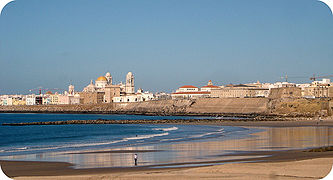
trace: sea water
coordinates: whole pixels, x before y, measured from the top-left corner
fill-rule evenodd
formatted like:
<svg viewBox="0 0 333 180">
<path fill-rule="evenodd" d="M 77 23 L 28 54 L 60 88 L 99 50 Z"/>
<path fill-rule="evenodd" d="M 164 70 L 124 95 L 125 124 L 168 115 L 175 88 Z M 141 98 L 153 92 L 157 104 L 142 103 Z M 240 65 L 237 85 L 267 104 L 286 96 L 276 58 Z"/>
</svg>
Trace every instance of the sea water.
<svg viewBox="0 0 333 180">
<path fill-rule="evenodd" d="M 129 147 L 159 144 L 165 143 L 166 144 L 188 141 L 199 141 L 205 139 L 221 137 L 227 138 L 239 138 L 246 137 L 255 130 L 241 127 L 221 126 L 195 125 L 143 124 L 72 124 L 70 125 L 44 125 L 22 126 L 0 126 L 0 156 L 10 156 L 17 155 L 36 154 L 50 152 L 73 151 L 104 149 Z M 163 119 L 207 119 L 207 117 L 171 116 L 152 116 L 130 115 L 110 115 L 88 114 L 0 114 L 0 123 L 14 123 L 29 122 L 52 121 L 77 120 L 91 120 L 95 119 L 126 120 L 150 119 L 154 120 Z"/>
<path fill-rule="evenodd" d="M 263 156 L 243 155 L 248 152 L 289 150 L 294 149 L 303 149 L 333 145 L 332 137 L 333 131 L 332 127 L 317 126 L 309 127 L 260 127 L 254 128 L 214 125 L 164 124 L 73 124 L 69 125 L 44 125 L 22 126 L 0 126 L 0 160 L 67 162 L 73 164 L 73 168 L 120 167 L 131 167 L 135 166 L 133 159 L 134 154 L 138 153 L 138 166 L 153 166 L 170 167 L 195 166 L 223 162 L 232 160 L 238 162 L 248 161 L 252 158 L 257 158 Z M 0 123 L 12 123 L 69 120 L 91 120 L 95 119 L 130 120 L 149 119 L 153 120 L 166 119 L 207 119 L 216 117 L 162 116 L 115 115 L 82 114 L 0 114 Z"/>
</svg>

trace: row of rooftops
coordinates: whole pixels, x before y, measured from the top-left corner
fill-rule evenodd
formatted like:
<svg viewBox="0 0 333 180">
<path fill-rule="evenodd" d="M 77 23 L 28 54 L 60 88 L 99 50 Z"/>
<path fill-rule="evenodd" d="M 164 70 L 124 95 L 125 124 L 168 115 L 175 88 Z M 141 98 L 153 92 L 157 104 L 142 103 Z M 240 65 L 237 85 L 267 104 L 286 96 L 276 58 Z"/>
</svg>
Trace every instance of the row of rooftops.
<svg viewBox="0 0 333 180">
<path fill-rule="evenodd" d="M 226 87 L 240 87 L 255 88 L 258 86 L 253 86 L 242 84 L 235 85 L 231 84 L 227 84 L 229 85 L 226 85 Z M 217 86 L 214 85 L 209 84 L 205 86 L 200 87 L 203 88 L 219 88 L 221 87 Z M 180 87 L 179 86 L 179 90 L 181 88 L 200 88 L 192 85 L 185 85 Z"/>
<path fill-rule="evenodd" d="M 209 80 L 207 85 L 205 86 L 200 87 L 202 88 L 220 88 L 218 86 L 214 86 L 211 80 Z M 192 88 L 198 88 L 198 87 L 191 85 L 185 85 L 183 86 L 178 89 Z"/>
</svg>

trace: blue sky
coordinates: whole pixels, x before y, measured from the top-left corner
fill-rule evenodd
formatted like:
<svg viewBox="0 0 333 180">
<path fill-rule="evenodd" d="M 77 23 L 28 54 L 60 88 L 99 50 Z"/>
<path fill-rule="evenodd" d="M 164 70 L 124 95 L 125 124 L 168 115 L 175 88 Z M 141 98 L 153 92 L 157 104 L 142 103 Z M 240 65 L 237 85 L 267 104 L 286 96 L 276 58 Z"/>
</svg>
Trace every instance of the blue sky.
<svg viewBox="0 0 333 180">
<path fill-rule="evenodd" d="M 0 94 L 29 93 L 28 90 L 41 86 L 47 88 L 66 88 L 71 81 L 80 92 L 90 81 L 110 71 L 115 83 L 125 80 L 126 73 L 131 70 L 134 74 L 136 87 L 155 92 L 160 91 L 170 92 L 180 86 L 187 84 L 202 86 L 210 79 L 217 85 L 242 83 L 258 81 L 267 82 L 281 81 L 282 75 L 309 77 L 313 74 L 324 75 L 333 74 L 333 17 L 327 5 L 315 0 L 191 0 L 52 0 L 16 0 L 5 7 L 0 18 Z M 293 82 L 309 82 L 309 79 L 289 79 Z"/>
</svg>

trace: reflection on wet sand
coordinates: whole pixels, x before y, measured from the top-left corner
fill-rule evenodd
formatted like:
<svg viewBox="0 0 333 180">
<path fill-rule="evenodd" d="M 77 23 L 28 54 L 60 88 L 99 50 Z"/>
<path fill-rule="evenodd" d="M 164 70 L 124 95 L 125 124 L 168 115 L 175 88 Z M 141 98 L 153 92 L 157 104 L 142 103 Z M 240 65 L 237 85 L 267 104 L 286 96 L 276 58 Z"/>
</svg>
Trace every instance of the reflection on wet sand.
<svg viewBox="0 0 333 180">
<path fill-rule="evenodd" d="M 69 162 L 75 164 L 75 168 L 117 167 L 134 167 L 134 152 L 138 150 L 138 166 L 192 162 L 217 161 L 235 159 L 239 159 L 250 158 L 247 156 L 237 156 L 238 152 L 287 150 L 294 149 L 302 149 L 314 147 L 329 146 L 333 145 L 331 138 L 333 128 L 329 127 L 284 127 L 286 128 L 277 127 L 271 128 L 263 128 L 265 131 L 254 134 L 248 138 L 242 139 L 225 140 L 221 137 L 216 139 L 208 139 L 199 141 L 181 142 L 170 144 L 159 144 L 147 146 L 118 148 L 116 153 L 112 153 L 108 152 L 104 153 L 86 153 L 82 154 L 70 152 L 54 153 L 49 153 L 30 155 L 10 156 L 0 159 L 16 160 L 56 161 Z M 234 155 L 223 156 L 223 155 L 235 153 Z M 162 150 L 152 152 L 151 150 Z"/>
</svg>

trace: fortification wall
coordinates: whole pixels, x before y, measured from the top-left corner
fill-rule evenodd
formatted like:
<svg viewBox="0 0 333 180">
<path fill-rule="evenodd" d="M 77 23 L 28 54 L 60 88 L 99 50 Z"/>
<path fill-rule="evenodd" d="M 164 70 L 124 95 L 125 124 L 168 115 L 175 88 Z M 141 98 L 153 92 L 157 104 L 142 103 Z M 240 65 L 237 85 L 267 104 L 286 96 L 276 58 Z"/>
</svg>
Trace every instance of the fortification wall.
<svg viewBox="0 0 333 180">
<path fill-rule="evenodd" d="M 269 99 L 267 98 L 203 98 L 205 99 L 187 100 L 167 100 L 151 101 L 132 103 L 119 103 L 97 104 L 69 105 L 46 105 L 24 106 L 0 106 L 0 112 L 25 112 L 54 113 L 113 113 L 159 115 L 212 115 L 216 114 L 225 115 L 244 115 L 249 114 L 295 116 L 305 116 L 332 115 L 332 102 L 328 99 L 314 99 L 292 98 Z"/>
<path fill-rule="evenodd" d="M 99 104 L 68 105 L 46 105 L 24 106 L 0 106 L 0 112 L 63 112 L 68 113 L 72 112 L 85 113 L 123 113 L 146 114 L 152 113 L 165 115 L 174 114 L 194 114 L 225 113 L 242 114 L 265 113 L 267 112 L 268 99 L 258 98 L 247 98 L 243 99 L 233 98 L 206 98 L 208 99 L 186 100 L 169 100 L 151 101 L 132 103 L 121 103 Z"/>
<path fill-rule="evenodd" d="M 270 107 L 270 113 L 284 115 L 293 115 L 310 116 L 308 117 L 315 116 L 331 116 L 332 114 L 329 105 L 331 101 L 328 99 L 314 99 L 294 98 L 280 98 L 282 99 L 277 99 L 271 100 L 269 107 Z"/>
<path fill-rule="evenodd" d="M 189 107 L 187 108 L 187 112 L 204 113 L 239 113 L 243 114 L 260 113 L 267 113 L 268 111 L 268 105 L 269 99 L 265 98 L 213 98 L 209 99 L 199 99 Z"/>
</svg>

